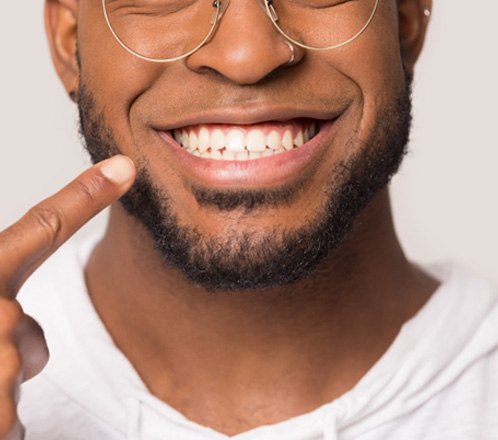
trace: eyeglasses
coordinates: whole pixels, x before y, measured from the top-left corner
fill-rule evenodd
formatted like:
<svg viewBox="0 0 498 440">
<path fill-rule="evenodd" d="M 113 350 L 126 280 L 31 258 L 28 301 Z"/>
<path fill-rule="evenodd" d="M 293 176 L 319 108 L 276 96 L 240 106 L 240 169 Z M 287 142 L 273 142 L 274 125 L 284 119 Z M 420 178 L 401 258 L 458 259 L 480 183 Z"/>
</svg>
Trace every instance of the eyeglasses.
<svg viewBox="0 0 498 440">
<path fill-rule="evenodd" d="M 140 59 L 157 63 L 168 63 L 186 58 L 198 50 L 212 38 L 221 19 L 229 4 L 228 0 L 101 0 L 105 19 L 111 32 L 119 44 L 126 50 Z M 380 0 L 263 0 L 265 12 L 279 33 L 292 43 L 305 49 L 316 51 L 331 50 L 347 45 L 362 35 L 374 19 Z"/>
</svg>

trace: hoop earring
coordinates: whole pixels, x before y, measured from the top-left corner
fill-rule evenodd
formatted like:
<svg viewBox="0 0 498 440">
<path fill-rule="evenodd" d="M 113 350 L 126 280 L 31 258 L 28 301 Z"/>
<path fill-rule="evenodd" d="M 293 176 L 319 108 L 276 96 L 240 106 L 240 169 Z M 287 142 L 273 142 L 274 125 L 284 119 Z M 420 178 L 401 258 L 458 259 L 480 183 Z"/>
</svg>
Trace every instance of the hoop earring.
<svg viewBox="0 0 498 440">
<path fill-rule="evenodd" d="M 293 45 L 289 41 L 285 40 L 284 42 L 287 44 L 290 50 L 290 57 L 287 63 L 288 65 L 292 65 L 294 63 L 295 59 L 295 49 Z"/>
</svg>

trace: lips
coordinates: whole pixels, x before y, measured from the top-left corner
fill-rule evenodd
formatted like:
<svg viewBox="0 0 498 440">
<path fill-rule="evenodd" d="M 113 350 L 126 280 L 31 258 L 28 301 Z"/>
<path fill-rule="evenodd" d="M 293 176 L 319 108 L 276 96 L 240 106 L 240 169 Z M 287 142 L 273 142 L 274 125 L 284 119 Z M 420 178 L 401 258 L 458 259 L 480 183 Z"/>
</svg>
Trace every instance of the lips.
<svg viewBox="0 0 498 440">
<path fill-rule="evenodd" d="M 335 127 L 335 119 L 327 121 L 304 118 L 298 118 L 286 121 L 270 121 L 251 124 L 202 123 L 190 125 L 170 130 L 157 130 L 160 137 L 169 147 L 177 159 L 177 165 L 183 170 L 182 174 L 190 176 L 190 181 L 208 187 L 236 187 L 257 188 L 273 186 L 287 183 L 306 173 L 311 173 L 321 164 L 330 137 Z"/>
<path fill-rule="evenodd" d="M 174 129 L 173 134 L 174 138 L 183 149 L 192 155 L 206 159 L 221 160 L 225 161 L 229 160 L 244 161 L 258 159 L 282 153 L 302 146 L 315 136 L 318 130 L 316 121 L 309 119 L 296 119 L 291 121 L 281 122 L 269 122 L 250 125 L 206 124 L 188 126 L 181 129 Z"/>
</svg>

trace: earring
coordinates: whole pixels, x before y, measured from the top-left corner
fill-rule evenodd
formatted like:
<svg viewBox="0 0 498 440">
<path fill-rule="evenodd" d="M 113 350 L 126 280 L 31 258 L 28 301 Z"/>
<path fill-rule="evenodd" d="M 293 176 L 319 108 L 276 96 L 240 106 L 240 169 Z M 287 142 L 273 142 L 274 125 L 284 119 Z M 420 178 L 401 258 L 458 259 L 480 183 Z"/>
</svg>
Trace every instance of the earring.
<svg viewBox="0 0 498 440">
<path fill-rule="evenodd" d="M 425 17 L 430 18 L 431 14 L 431 10 L 429 8 L 425 8 L 423 12 L 425 16 Z"/>
<path fill-rule="evenodd" d="M 285 42 L 288 46 L 290 50 L 291 54 L 290 55 L 289 61 L 287 63 L 288 65 L 292 65 L 294 63 L 295 59 L 295 49 L 294 47 L 289 41 L 285 40 Z"/>
</svg>

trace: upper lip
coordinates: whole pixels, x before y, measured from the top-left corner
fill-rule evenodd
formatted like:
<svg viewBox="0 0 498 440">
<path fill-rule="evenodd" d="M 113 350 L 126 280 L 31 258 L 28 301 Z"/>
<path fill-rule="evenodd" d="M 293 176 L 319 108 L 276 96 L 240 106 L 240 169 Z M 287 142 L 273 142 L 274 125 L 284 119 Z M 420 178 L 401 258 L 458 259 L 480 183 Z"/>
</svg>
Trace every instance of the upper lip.
<svg viewBox="0 0 498 440">
<path fill-rule="evenodd" d="M 177 118 L 165 123 L 154 123 L 150 124 L 158 131 L 167 131 L 188 126 L 206 124 L 217 124 L 248 125 L 273 121 L 286 121 L 299 118 L 305 118 L 314 119 L 321 121 L 333 120 L 339 117 L 345 109 L 344 108 L 325 112 L 313 109 L 307 109 L 302 106 L 269 106 L 240 105 L 228 107 L 215 107 L 207 108 L 188 114 L 178 115 Z"/>
</svg>

